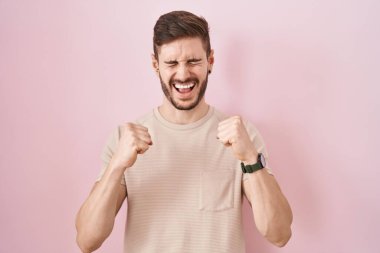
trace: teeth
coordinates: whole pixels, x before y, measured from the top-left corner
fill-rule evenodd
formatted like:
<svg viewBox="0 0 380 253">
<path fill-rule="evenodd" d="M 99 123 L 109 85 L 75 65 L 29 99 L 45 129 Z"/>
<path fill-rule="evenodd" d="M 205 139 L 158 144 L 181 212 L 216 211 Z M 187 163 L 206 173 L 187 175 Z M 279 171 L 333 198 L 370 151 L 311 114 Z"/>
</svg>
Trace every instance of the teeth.
<svg viewBox="0 0 380 253">
<path fill-rule="evenodd" d="M 181 84 L 175 84 L 174 86 L 178 89 L 192 88 L 195 84 L 193 83 L 185 85 Z"/>
</svg>

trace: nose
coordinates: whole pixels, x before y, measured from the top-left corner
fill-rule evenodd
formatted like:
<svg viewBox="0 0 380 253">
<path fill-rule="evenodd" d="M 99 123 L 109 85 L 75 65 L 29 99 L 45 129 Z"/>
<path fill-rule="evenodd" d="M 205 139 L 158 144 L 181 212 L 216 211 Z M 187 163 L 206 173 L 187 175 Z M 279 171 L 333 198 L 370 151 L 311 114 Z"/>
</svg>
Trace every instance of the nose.
<svg viewBox="0 0 380 253">
<path fill-rule="evenodd" d="M 184 81 L 191 76 L 190 74 L 189 67 L 185 64 L 179 64 L 176 75 L 177 79 L 182 80 L 180 81 Z"/>
</svg>

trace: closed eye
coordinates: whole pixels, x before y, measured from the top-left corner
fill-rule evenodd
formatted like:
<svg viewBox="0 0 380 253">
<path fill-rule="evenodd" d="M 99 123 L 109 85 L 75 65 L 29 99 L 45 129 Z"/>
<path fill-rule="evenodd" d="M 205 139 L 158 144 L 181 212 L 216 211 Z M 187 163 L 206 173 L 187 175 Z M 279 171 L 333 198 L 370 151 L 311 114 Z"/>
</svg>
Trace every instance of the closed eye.
<svg viewBox="0 0 380 253">
<path fill-rule="evenodd" d="M 174 66 L 178 64 L 178 62 L 176 61 L 165 61 L 164 63 L 170 66 Z"/>
<path fill-rule="evenodd" d="M 201 63 L 202 61 L 202 59 L 194 58 L 193 59 L 189 59 L 187 62 L 187 64 L 191 65 L 195 65 Z M 174 60 L 170 60 L 172 61 L 164 61 L 164 63 L 170 67 L 173 67 L 177 65 L 178 63 L 178 61 Z"/>
<path fill-rule="evenodd" d="M 196 64 L 201 62 L 201 59 L 191 59 L 187 61 L 189 62 L 188 63 L 192 64 Z"/>
</svg>

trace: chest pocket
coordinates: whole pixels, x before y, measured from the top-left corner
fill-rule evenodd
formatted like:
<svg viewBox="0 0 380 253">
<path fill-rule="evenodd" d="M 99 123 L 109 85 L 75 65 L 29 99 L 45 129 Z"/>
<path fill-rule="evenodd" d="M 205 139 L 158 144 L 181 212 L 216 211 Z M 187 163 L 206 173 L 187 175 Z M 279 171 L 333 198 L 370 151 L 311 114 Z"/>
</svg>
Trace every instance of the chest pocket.
<svg viewBox="0 0 380 253">
<path fill-rule="evenodd" d="M 235 170 L 225 169 L 224 170 L 201 171 L 200 178 L 199 205 L 198 206 L 200 210 L 207 211 L 220 211 L 230 209 L 234 207 L 234 192 Z"/>
</svg>

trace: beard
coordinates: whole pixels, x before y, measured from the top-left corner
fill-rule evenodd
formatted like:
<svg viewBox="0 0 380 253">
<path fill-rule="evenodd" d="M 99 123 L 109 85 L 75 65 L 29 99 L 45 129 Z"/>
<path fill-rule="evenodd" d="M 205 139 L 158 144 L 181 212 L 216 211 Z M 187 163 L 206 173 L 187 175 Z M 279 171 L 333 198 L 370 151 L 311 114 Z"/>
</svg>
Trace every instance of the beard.
<svg viewBox="0 0 380 253">
<path fill-rule="evenodd" d="M 194 89 L 193 87 L 194 90 L 198 84 L 199 86 L 199 79 L 195 77 L 191 77 L 183 81 L 175 80 L 172 76 L 172 79 L 171 77 L 168 84 L 166 84 L 162 79 L 160 74 L 159 76 L 162 90 L 166 97 L 176 109 L 181 110 L 191 110 L 195 108 L 197 106 L 204 96 L 207 88 L 208 79 L 208 75 L 206 75 L 206 77 L 204 81 L 200 84 L 200 89 L 194 102 L 193 102 L 188 105 L 182 105 L 173 98 L 172 89 L 174 88 L 173 84 L 174 82 L 179 83 L 183 83 L 194 82 L 195 84 Z"/>
</svg>

